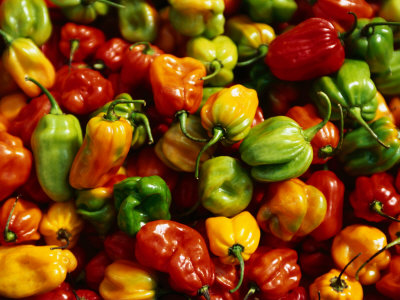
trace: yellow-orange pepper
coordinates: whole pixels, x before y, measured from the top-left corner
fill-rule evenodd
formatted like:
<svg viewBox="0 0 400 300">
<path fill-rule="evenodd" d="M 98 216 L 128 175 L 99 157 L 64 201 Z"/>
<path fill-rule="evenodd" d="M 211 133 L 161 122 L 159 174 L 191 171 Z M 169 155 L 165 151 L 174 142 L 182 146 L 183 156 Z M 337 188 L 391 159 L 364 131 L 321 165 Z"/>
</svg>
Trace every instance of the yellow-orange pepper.
<svg viewBox="0 0 400 300">
<path fill-rule="evenodd" d="M 64 247 L 69 249 L 74 247 L 78 240 L 80 232 L 83 230 L 84 222 L 82 218 L 78 215 L 73 201 L 66 202 L 57 202 L 52 204 L 46 214 L 44 214 L 40 224 L 39 231 L 44 237 L 47 245 L 56 245 L 60 247 Z"/>
<path fill-rule="evenodd" d="M 16 92 L 2 97 L 0 100 L 0 115 L 2 115 L 10 122 L 14 120 L 22 108 L 26 105 L 27 105 L 28 98 L 24 93 L 20 92 Z"/>
<path fill-rule="evenodd" d="M 376 97 L 378 101 L 378 106 L 376 112 L 375 118 L 371 121 L 379 120 L 378 119 L 382 117 L 387 117 L 393 123 L 395 123 L 395 118 L 388 106 L 385 99 L 382 94 L 378 91 L 377 92 Z"/>
<path fill-rule="evenodd" d="M 244 211 L 232 218 L 222 217 L 216 217 L 208 218 L 205 223 L 211 252 L 220 258 L 221 262 L 225 264 L 240 264 L 241 271 L 239 281 L 236 287 L 230 292 L 234 292 L 238 290 L 243 280 L 244 272 L 244 261 L 248 260 L 256 250 L 258 246 L 260 238 L 260 230 L 256 220 L 249 211 Z"/>
<path fill-rule="evenodd" d="M 110 264 L 106 269 L 104 278 L 100 285 L 99 290 L 100 295 L 106 300 L 124 299 L 125 300 L 149 300 L 156 299 L 156 288 L 157 284 L 155 274 L 149 269 L 134 262 L 126 260 L 118 260 Z"/>
<path fill-rule="evenodd" d="M 0 296 L 16 299 L 30 296 L 47 292 L 54 289 L 65 280 L 67 273 L 72 272 L 77 266 L 77 261 L 74 255 L 69 250 L 51 249 L 55 246 L 16 245 L 18 246 L 0 246 Z"/>
<path fill-rule="evenodd" d="M 386 236 L 382 231 L 375 227 L 357 224 L 353 224 L 345 228 L 334 238 L 331 250 L 331 254 L 338 268 L 343 268 L 357 253 L 362 253 L 360 257 L 346 269 L 346 274 L 353 277 L 356 276 L 357 271 L 366 260 L 375 253 L 385 247 L 387 244 Z M 368 285 L 376 283 L 380 278 L 380 271 L 384 269 L 389 265 L 391 256 L 389 251 L 386 250 L 381 253 L 364 267 L 358 273 L 361 284 Z"/>
</svg>

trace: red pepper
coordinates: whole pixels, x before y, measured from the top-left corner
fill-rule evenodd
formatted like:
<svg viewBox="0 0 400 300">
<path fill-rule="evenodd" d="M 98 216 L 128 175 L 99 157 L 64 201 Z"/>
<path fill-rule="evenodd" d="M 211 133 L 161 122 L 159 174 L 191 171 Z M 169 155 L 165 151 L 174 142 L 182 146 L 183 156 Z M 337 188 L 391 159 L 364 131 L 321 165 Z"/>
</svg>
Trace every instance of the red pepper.
<svg viewBox="0 0 400 300">
<path fill-rule="evenodd" d="M 77 260 L 77 265 L 76 269 L 72 272 L 71 271 L 70 275 L 73 280 L 77 279 L 83 274 L 85 266 L 86 266 L 87 262 L 87 253 L 84 248 L 79 245 L 75 245 L 70 251 L 72 252 Z"/>
<path fill-rule="evenodd" d="M 115 72 L 108 74 L 107 79 L 111 82 L 114 92 L 115 95 L 120 95 L 118 94 L 126 93 L 131 94 L 131 87 L 125 84 L 121 81 L 121 76 L 119 71 L 117 72 Z"/>
<path fill-rule="evenodd" d="M 185 173 L 181 173 L 177 181 L 177 185 L 175 187 L 172 191 L 172 198 L 173 200 L 171 204 L 171 211 L 178 213 L 182 213 L 186 212 L 195 206 L 198 202 L 198 180 L 193 176 L 189 176 Z"/>
<path fill-rule="evenodd" d="M 106 267 L 113 262 L 112 261 L 107 255 L 105 251 L 101 251 L 89 261 L 85 268 L 85 281 L 88 287 L 94 290 L 98 290 L 100 284 L 104 277 Z"/>
<path fill-rule="evenodd" d="M 99 29 L 94 27 L 72 23 L 68 22 L 61 29 L 61 39 L 59 43 L 59 48 L 62 54 L 71 61 L 81 62 L 93 55 L 96 51 L 100 45 L 102 45 L 105 41 L 105 36 L 103 32 Z"/>
<path fill-rule="evenodd" d="M 239 12 L 240 6 L 242 1 L 240 0 L 224 0 L 225 7 L 224 10 L 224 15 L 226 16 L 230 16 Z"/>
<path fill-rule="evenodd" d="M 214 264 L 215 268 L 215 280 L 213 285 L 209 288 L 210 296 L 210 300 L 240 300 L 239 290 L 233 293 L 228 292 L 232 289 L 236 287 L 238 280 L 238 271 L 234 265 L 226 264 L 222 263 L 217 257 L 213 257 L 212 260 Z"/>
<path fill-rule="evenodd" d="M 58 46 L 60 41 L 60 37 L 61 27 L 53 24 L 53 26 L 52 33 L 49 39 L 40 47 L 42 51 L 45 55 L 51 62 L 56 70 L 60 68 L 65 64 L 66 60 L 64 56 L 61 52 Z"/>
<path fill-rule="evenodd" d="M 308 299 L 307 297 L 307 293 L 304 287 L 299 286 L 294 289 L 287 295 L 281 298 L 278 299 L 280 300 L 304 300 Z"/>
<path fill-rule="evenodd" d="M 312 79 L 335 72 L 340 69 L 344 61 L 345 53 L 341 40 L 334 26 L 327 20 L 320 18 L 310 18 L 300 23 L 290 30 L 276 37 L 269 46 L 269 50 L 265 60 L 266 64 L 270 67 L 271 72 L 280 79 L 290 81 L 298 81 Z"/>
<path fill-rule="evenodd" d="M 331 247 L 331 242 L 326 240 L 324 241 L 318 241 L 311 237 L 306 237 L 302 243 L 300 252 L 299 257 L 299 261 L 302 273 L 315 278 L 320 276 L 328 272 L 335 267 L 330 251 Z"/>
<path fill-rule="evenodd" d="M 108 257 L 115 261 L 121 259 L 134 261 L 135 259 L 134 251 L 135 249 L 135 239 L 121 231 L 117 231 L 107 236 L 104 242 L 104 249 Z"/>
<path fill-rule="evenodd" d="M 80 289 L 76 291 L 76 296 L 79 298 L 76 300 L 100 300 L 102 299 L 98 294 L 91 290 L 84 289 Z M 75 298 L 74 300 L 77 298 L 75 296 Z"/>
<path fill-rule="evenodd" d="M 72 291 L 72 288 L 70 284 L 64 281 L 63 283 L 62 283 L 56 288 L 46 293 L 29 297 L 25 298 L 25 300 L 76 300 L 76 298 Z"/>
<path fill-rule="evenodd" d="M 319 189 L 325 196 L 327 203 L 327 209 L 325 217 L 321 224 L 317 228 L 312 231 L 310 235 L 319 241 L 328 239 L 339 233 L 342 228 L 344 192 L 345 188 L 344 184 L 332 171 L 326 170 L 320 170 L 313 173 L 312 174 L 306 183 Z"/>
<path fill-rule="evenodd" d="M 293 106 L 294 103 L 298 102 L 301 95 L 301 90 L 299 84 L 295 82 L 283 81 L 277 80 L 277 82 L 272 83 L 267 92 L 268 103 L 267 112 L 271 112 L 272 116 L 279 115 L 283 115 L 287 113 L 289 109 Z"/>
<path fill-rule="evenodd" d="M 123 61 L 124 56 L 126 51 L 130 44 L 124 40 L 120 38 L 116 37 L 111 39 L 107 41 L 98 48 L 94 55 L 95 65 L 95 68 L 100 66 L 100 70 L 106 67 L 113 72 L 117 71 L 122 67 Z M 132 72 L 132 76 L 133 74 L 136 72 Z"/>
<path fill-rule="evenodd" d="M 143 265 L 169 274 L 169 282 L 172 289 L 193 296 L 198 295 L 202 295 L 207 299 L 209 299 L 208 289 L 214 282 L 215 277 L 214 266 L 203 238 L 197 231 L 185 225 L 172 221 L 166 220 L 150 221 L 140 229 L 136 236 L 136 241 L 135 254 L 139 263 Z"/>
<path fill-rule="evenodd" d="M 386 296 L 392 299 L 398 299 L 400 292 L 400 256 L 396 256 L 391 259 L 389 268 L 389 272 L 384 275 L 376 284 L 376 288 L 381 294 Z"/>
<path fill-rule="evenodd" d="M 400 212 L 400 196 L 397 192 L 394 186 L 394 180 L 393 176 L 384 172 L 382 173 L 374 173 L 371 177 L 363 176 L 357 177 L 355 184 L 355 190 L 350 195 L 350 202 L 354 210 L 354 214 L 358 217 L 373 222 L 379 222 L 385 220 L 389 217 L 395 219 Z"/>
<path fill-rule="evenodd" d="M 38 203 L 48 203 L 52 201 L 43 190 L 38 180 L 36 172 L 35 166 L 36 165 L 32 164 L 32 168 L 28 179 L 25 183 L 21 188 L 20 191 L 23 197 L 24 197 L 28 198 Z"/>
<path fill-rule="evenodd" d="M 53 89 L 61 94 L 56 98 L 62 108 L 74 114 L 78 114 L 79 115 L 91 113 L 113 99 L 114 93 L 111 82 L 106 79 L 97 71 L 87 68 L 71 68 L 67 65 L 58 70 L 56 76 L 56 80 Z"/>
</svg>

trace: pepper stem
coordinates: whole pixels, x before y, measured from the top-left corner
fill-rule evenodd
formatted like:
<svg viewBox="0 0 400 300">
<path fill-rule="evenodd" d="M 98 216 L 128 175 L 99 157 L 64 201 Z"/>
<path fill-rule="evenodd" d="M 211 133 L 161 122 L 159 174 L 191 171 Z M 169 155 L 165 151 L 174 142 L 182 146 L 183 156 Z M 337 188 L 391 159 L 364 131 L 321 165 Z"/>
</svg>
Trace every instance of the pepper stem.
<svg viewBox="0 0 400 300">
<path fill-rule="evenodd" d="M 209 287 L 206 285 L 202 287 L 198 290 L 198 295 L 201 296 L 202 296 L 207 300 L 211 300 L 209 293 Z"/>
<path fill-rule="evenodd" d="M 251 283 L 250 286 L 250 288 L 245 296 L 246 297 L 242 300 L 248 300 L 248 298 L 254 294 L 259 291 L 259 290 L 258 286 L 254 283 Z"/>
<path fill-rule="evenodd" d="M 209 139 L 198 138 L 191 135 L 187 130 L 186 124 L 188 115 L 187 111 L 183 110 L 179 110 L 175 115 L 175 116 L 178 120 L 179 121 L 181 130 L 184 135 L 188 138 L 196 142 L 204 143 L 209 141 L 207 140 Z"/>
<path fill-rule="evenodd" d="M 145 100 L 132 100 L 120 98 L 115 100 L 109 105 L 109 106 L 106 113 L 103 118 L 106 120 L 113 121 L 115 121 L 119 119 L 121 117 L 116 114 L 114 109 L 116 105 L 120 104 L 133 103 L 140 103 L 144 105 L 146 105 L 146 104 Z"/>
<path fill-rule="evenodd" d="M 362 36 L 369 36 L 373 34 L 376 26 L 400 26 L 400 22 L 376 22 L 374 23 L 370 23 L 366 25 L 361 29 L 360 34 Z M 372 31 L 370 30 L 371 28 L 372 30 Z"/>
<path fill-rule="evenodd" d="M 124 9 L 122 8 L 125 8 L 125 6 L 118 3 L 113 2 L 108 0 L 97 0 L 94 2 L 100 2 L 108 5 L 112 7 L 120 8 Z"/>
<path fill-rule="evenodd" d="M 208 75 L 201 78 L 199 79 L 204 81 L 210 79 L 214 77 L 219 73 L 223 66 L 221 62 L 220 61 L 215 59 L 216 60 L 211 61 L 207 66 L 207 72 L 211 74 L 208 74 Z"/>
<path fill-rule="evenodd" d="M 237 62 L 236 67 L 242 67 L 247 66 L 257 61 L 262 58 L 264 58 L 267 54 L 269 49 L 268 45 L 264 44 L 260 45 L 258 49 L 257 48 L 258 53 L 256 56 L 246 61 Z"/>
<path fill-rule="evenodd" d="M 240 274 L 239 281 L 236 287 L 235 288 L 230 290 L 229 292 L 232 293 L 236 292 L 240 287 L 243 281 L 244 275 L 244 261 L 242 255 L 243 250 L 244 252 L 244 248 L 243 246 L 239 244 L 236 244 L 229 248 L 229 255 L 233 256 L 238 259 L 240 266 Z"/>
<path fill-rule="evenodd" d="M 196 160 L 195 171 L 195 178 L 198 179 L 199 177 L 199 168 L 200 160 L 204 152 L 219 141 L 219 140 L 223 138 L 225 134 L 225 130 L 222 128 L 217 126 L 213 128 L 213 137 L 208 141 L 206 145 L 203 146 L 198 155 Z"/>
<path fill-rule="evenodd" d="M 4 233 L 4 238 L 5 242 L 12 242 L 16 241 L 17 237 L 17 236 L 13 231 L 9 230 L 9 228 L 13 213 L 14 213 L 15 208 L 20 196 L 18 195 L 15 200 L 9 214 L 5 228 Z"/>
<path fill-rule="evenodd" d="M 319 130 L 324 127 L 329 120 L 331 115 L 331 103 L 329 98 L 325 93 L 320 91 L 321 92 L 317 92 L 318 97 L 322 99 L 326 102 L 326 106 L 328 107 L 328 110 L 322 122 L 307 129 L 304 132 L 305 139 L 310 142 Z"/>
<path fill-rule="evenodd" d="M 70 243 L 71 233 L 65 229 L 61 228 L 57 231 L 57 240 L 61 241 L 65 241 L 66 243 L 66 244 L 62 246 L 54 247 L 50 248 L 50 250 L 63 249 L 61 250 L 66 249 L 69 247 Z"/>
<path fill-rule="evenodd" d="M 348 14 L 350 14 L 354 17 L 354 21 L 350 30 L 343 33 L 338 33 L 339 39 L 344 40 L 348 38 L 356 29 L 357 28 L 358 20 L 357 15 L 353 12 L 348 12 Z"/>
<path fill-rule="evenodd" d="M 92 68 L 96 70 L 101 71 L 105 69 L 106 67 L 106 66 L 103 60 L 99 59 L 100 60 L 96 60 L 92 65 Z"/>
<path fill-rule="evenodd" d="M 136 123 L 143 124 L 145 128 L 147 136 L 148 136 L 148 144 L 152 144 L 154 142 L 148 118 L 147 117 L 145 114 L 137 112 L 133 112 L 131 117 L 134 123 Z"/>
<path fill-rule="evenodd" d="M 153 48 L 152 48 L 150 43 L 145 41 L 140 41 L 142 42 L 137 42 L 133 44 L 129 47 L 129 50 L 131 50 L 135 47 L 139 45 L 145 45 L 145 47 L 142 51 L 143 54 L 149 55 L 153 55 L 155 52 Z"/>
<path fill-rule="evenodd" d="M 336 276 L 331 279 L 331 283 L 330 286 L 337 292 L 341 292 L 346 288 L 348 287 L 347 283 L 343 280 L 341 278 L 345 271 L 351 263 L 355 261 L 362 253 L 360 252 L 347 263 L 341 271 L 337 277 Z"/>
<path fill-rule="evenodd" d="M 318 152 L 318 157 L 323 159 L 334 155 L 341 150 L 342 144 L 343 144 L 344 130 L 344 123 L 343 110 L 341 105 L 337 103 L 340 113 L 340 135 L 338 144 L 335 149 L 330 145 L 325 146 L 319 149 Z"/>
<path fill-rule="evenodd" d="M 9 45 L 10 47 L 11 42 L 12 44 L 13 38 L 11 36 L 4 31 L 0 29 L 0 36 L 2 36 L 4 40 L 8 47 Z"/>
<path fill-rule="evenodd" d="M 383 217 L 396 222 L 400 222 L 400 220 L 395 218 L 395 217 L 390 216 L 383 212 L 383 203 L 379 201 L 375 200 L 371 202 L 369 207 L 370 207 L 371 210 L 376 213 Z"/>
<path fill-rule="evenodd" d="M 70 69 L 72 64 L 74 57 L 74 56 L 76 52 L 79 48 L 80 44 L 80 41 L 77 39 L 71 39 L 70 42 L 70 52 L 68 64 Z"/>
<path fill-rule="evenodd" d="M 51 104 L 50 114 L 57 115 L 62 115 L 63 113 L 57 102 L 51 93 L 41 84 L 36 80 L 34 78 L 26 76 L 25 79 L 26 81 L 30 81 L 32 82 L 40 88 L 43 93 L 47 96 Z"/>
<path fill-rule="evenodd" d="M 391 147 L 387 145 L 382 141 L 380 140 L 376 133 L 372 130 L 368 124 L 363 118 L 361 114 L 361 109 L 358 107 L 353 107 L 349 109 L 348 110 L 348 111 L 351 117 L 355 119 L 361 126 L 365 128 L 378 143 L 387 149 Z"/>
</svg>

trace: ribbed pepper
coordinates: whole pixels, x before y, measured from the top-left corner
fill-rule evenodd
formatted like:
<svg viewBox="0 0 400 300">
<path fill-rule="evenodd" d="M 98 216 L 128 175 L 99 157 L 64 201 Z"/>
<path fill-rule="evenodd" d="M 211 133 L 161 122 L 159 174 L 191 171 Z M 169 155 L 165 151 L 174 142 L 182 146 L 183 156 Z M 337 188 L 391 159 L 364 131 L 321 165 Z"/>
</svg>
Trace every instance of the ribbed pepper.
<svg viewBox="0 0 400 300">
<path fill-rule="evenodd" d="M 4 246 L 0 247 L 0 296 L 11 298 L 21 298 L 47 292 L 53 290 L 65 280 L 68 273 L 73 271 L 77 266 L 77 261 L 74 255 L 68 250 L 54 249 L 50 246 L 16 245 L 18 246 Z"/>
<path fill-rule="evenodd" d="M 113 37 L 98 47 L 94 55 L 95 62 L 93 66 L 98 70 L 109 71 L 115 72 L 120 70 L 123 65 L 123 61 L 126 50 L 129 48 L 129 43 L 123 39 L 118 37 Z"/>
<path fill-rule="evenodd" d="M 171 202 L 171 194 L 169 189 L 164 180 L 158 176 L 151 176 L 147 177 L 129 177 L 114 185 L 114 195 L 115 207 L 118 212 L 118 225 L 121 230 L 130 235 L 133 236 L 139 231 L 142 226 L 151 221 L 158 220 L 169 220 L 171 217 L 169 210 Z"/>
<path fill-rule="evenodd" d="M 378 74 L 374 74 L 373 80 L 375 84 L 377 89 L 384 95 L 391 96 L 400 94 L 400 85 L 398 84 L 400 80 L 400 51 L 394 51 L 389 66 L 390 72 L 385 72 Z"/>
<path fill-rule="evenodd" d="M 258 0 L 245 0 L 244 4 L 249 15 L 253 21 L 260 22 L 268 24 L 277 23 L 288 22 L 296 10 L 297 6 L 296 1 L 292 0 L 270 0 L 266 1 Z"/>
<path fill-rule="evenodd" d="M 43 0 L 22 0 L 18 1 L 12 0 L 6 0 L 1 3 L 0 8 L 0 28 L 5 32 L 14 38 L 24 37 L 25 38 L 31 38 L 38 47 L 45 43 L 50 36 L 52 31 L 52 25 L 49 14 L 48 8 Z"/>
<path fill-rule="evenodd" d="M 391 261 L 389 266 L 389 270 L 376 284 L 376 289 L 382 294 L 392 299 L 397 299 L 399 295 L 400 291 L 400 256 L 396 256 L 391 259 Z"/>
</svg>

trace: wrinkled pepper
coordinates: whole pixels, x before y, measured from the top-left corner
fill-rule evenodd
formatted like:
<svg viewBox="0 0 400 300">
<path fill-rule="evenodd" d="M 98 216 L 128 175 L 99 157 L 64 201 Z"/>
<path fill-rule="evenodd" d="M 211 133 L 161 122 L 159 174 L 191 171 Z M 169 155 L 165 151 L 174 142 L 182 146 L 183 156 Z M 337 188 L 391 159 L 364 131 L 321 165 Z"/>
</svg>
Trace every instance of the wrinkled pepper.
<svg viewBox="0 0 400 300">
<path fill-rule="evenodd" d="M 239 300 L 240 298 L 239 291 L 231 293 L 230 290 L 234 289 L 237 285 L 238 279 L 238 273 L 236 269 L 235 265 L 222 263 L 221 260 L 216 257 L 212 258 L 215 268 L 215 280 L 213 285 L 209 288 L 210 294 L 210 298 L 213 300 Z"/>
<path fill-rule="evenodd" d="M 103 69 L 109 70 L 113 72 L 119 71 L 123 65 L 123 61 L 125 53 L 129 46 L 128 42 L 119 37 L 115 37 L 108 40 L 97 48 L 93 58 L 95 61 L 94 65 L 93 65 L 95 69 L 100 70 L 105 70 Z"/>
<path fill-rule="evenodd" d="M 118 225 L 120 229 L 132 237 L 139 231 L 142 226 L 151 221 L 158 220 L 169 220 L 171 217 L 169 210 L 171 202 L 171 194 L 169 189 L 164 180 L 158 176 L 151 176 L 147 177 L 129 177 L 114 185 L 113 191 L 114 193 L 115 207 L 118 212 Z"/>
<path fill-rule="evenodd" d="M 256 22 L 260 22 L 268 24 L 285 22 L 289 21 L 292 16 L 296 10 L 297 6 L 296 1 L 292 0 L 270 0 L 266 1 L 258 0 L 246 0 L 243 1 L 246 8 L 248 14 L 252 20 Z"/>
<path fill-rule="evenodd" d="M 376 284 L 376 289 L 383 295 L 392 299 L 397 299 L 399 295 L 400 289 L 400 256 L 396 256 L 391 259 L 391 261 L 389 266 L 389 270 Z"/>
<path fill-rule="evenodd" d="M 398 83 L 400 79 L 400 51 L 393 51 L 393 55 L 390 61 L 389 67 L 390 71 L 377 74 L 374 73 L 373 80 L 377 88 L 383 95 L 388 96 L 398 95 L 400 92 L 400 87 Z"/>
<path fill-rule="evenodd" d="M 136 242 L 134 237 L 132 237 L 121 231 L 115 231 L 107 236 L 104 241 L 104 249 L 108 257 L 114 261 L 121 260 L 125 260 L 136 261 L 135 257 L 134 252 Z"/>
</svg>

